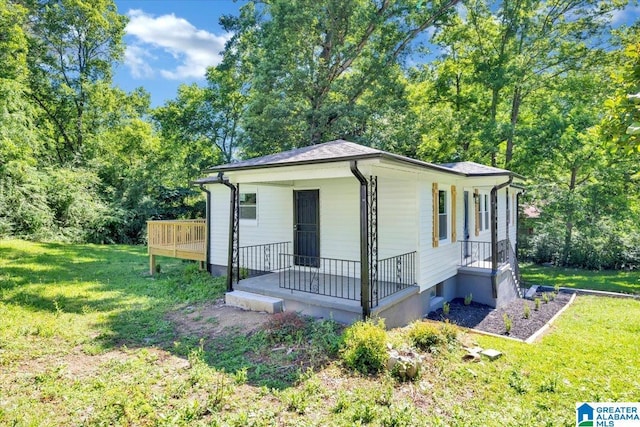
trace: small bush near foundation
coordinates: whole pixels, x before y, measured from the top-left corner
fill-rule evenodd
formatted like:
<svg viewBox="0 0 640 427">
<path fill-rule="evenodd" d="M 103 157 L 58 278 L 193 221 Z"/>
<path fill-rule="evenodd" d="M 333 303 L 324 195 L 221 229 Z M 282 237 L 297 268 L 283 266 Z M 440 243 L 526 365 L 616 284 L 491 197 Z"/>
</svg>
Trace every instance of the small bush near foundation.
<svg viewBox="0 0 640 427">
<path fill-rule="evenodd" d="M 529 318 L 531 314 L 531 310 L 529 304 L 525 302 L 524 305 L 523 317 L 524 319 L 528 319 Z"/>
<path fill-rule="evenodd" d="M 534 300 L 534 304 L 535 306 L 534 308 L 537 312 L 540 308 L 541 302 L 540 298 L 536 297 Z"/>
<path fill-rule="evenodd" d="M 375 321 L 371 320 L 355 322 L 354 324 L 345 330 L 341 355 L 343 362 L 350 368 L 364 374 L 376 374 L 383 370 L 386 365 L 388 358 L 387 345 L 387 333 L 385 329 L 383 320 Z"/>
<path fill-rule="evenodd" d="M 450 312 L 450 303 L 446 302 L 443 305 L 443 314 L 446 316 L 448 316 Z"/>
<path fill-rule="evenodd" d="M 408 335 L 413 345 L 417 348 L 424 351 L 430 351 L 434 348 L 442 344 L 444 340 L 440 332 L 440 330 L 435 324 L 419 320 L 411 324 Z"/>
<path fill-rule="evenodd" d="M 509 317 L 507 313 L 504 313 L 503 318 L 505 329 L 506 334 L 508 335 L 510 332 L 512 328 L 512 319 Z"/>
<path fill-rule="evenodd" d="M 469 305 L 471 304 L 473 296 L 472 297 L 472 292 L 464 297 L 464 305 L 468 306 Z"/>
</svg>

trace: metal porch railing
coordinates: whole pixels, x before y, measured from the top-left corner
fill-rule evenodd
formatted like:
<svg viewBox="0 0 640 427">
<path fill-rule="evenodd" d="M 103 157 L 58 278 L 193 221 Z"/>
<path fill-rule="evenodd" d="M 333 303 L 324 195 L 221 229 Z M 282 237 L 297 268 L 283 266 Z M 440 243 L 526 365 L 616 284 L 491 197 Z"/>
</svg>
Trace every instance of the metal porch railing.
<svg viewBox="0 0 640 427">
<path fill-rule="evenodd" d="M 281 270 L 289 266 L 281 262 L 285 261 L 279 255 L 283 253 L 288 253 L 290 248 L 291 242 L 277 242 L 275 243 L 261 244 L 257 245 L 243 246 L 239 248 L 240 279 L 244 279 Z"/>
<path fill-rule="evenodd" d="M 372 295 L 371 300 L 372 307 L 378 305 L 379 300 L 398 292 L 410 286 L 416 285 L 416 251 L 388 258 L 378 261 L 377 270 L 377 280 L 374 279 L 371 288 Z"/>
<path fill-rule="evenodd" d="M 460 265 L 464 267 L 468 266 L 472 267 L 487 268 L 492 268 L 491 263 L 491 257 L 492 253 L 491 248 L 491 242 L 477 241 L 460 241 L 461 245 Z M 497 244 L 497 257 L 499 266 L 505 264 L 509 261 L 509 239 L 499 240 Z"/>
<path fill-rule="evenodd" d="M 282 288 L 350 300 L 361 301 L 360 261 L 286 254 L 280 254 L 282 260 L 279 265 L 289 265 L 279 272 L 279 286 Z M 370 278 L 370 301 L 371 307 L 377 306 L 381 299 L 385 298 L 416 284 L 416 252 L 411 252 L 378 261 L 375 272 Z"/>
</svg>

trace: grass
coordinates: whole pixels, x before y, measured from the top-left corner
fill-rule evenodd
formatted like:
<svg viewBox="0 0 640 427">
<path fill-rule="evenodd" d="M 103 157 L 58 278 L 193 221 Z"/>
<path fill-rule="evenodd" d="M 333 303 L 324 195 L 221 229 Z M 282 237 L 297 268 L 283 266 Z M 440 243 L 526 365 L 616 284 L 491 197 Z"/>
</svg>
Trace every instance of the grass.
<svg viewBox="0 0 640 427">
<path fill-rule="evenodd" d="M 532 284 L 549 286 L 554 287 L 556 284 L 562 287 L 588 289 L 633 294 L 640 294 L 640 271 L 622 271 L 616 270 L 594 271 L 570 268 L 556 267 L 550 267 L 533 264 L 524 264 L 521 269 L 522 277 L 527 284 Z"/>
<path fill-rule="evenodd" d="M 236 328 L 214 336 L 206 332 L 183 333 L 171 319 L 177 314 L 222 296 L 223 282 L 201 273 L 190 263 L 161 258 L 162 274 L 153 278 L 146 274 L 147 260 L 144 248 L 121 246 L 65 245 L 11 241 L 0 241 L 0 425 L 157 425 L 294 426 L 333 425 L 410 426 L 414 425 L 469 426 L 575 425 L 575 403 L 583 401 L 640 401 L 640 301 L 582 296 L 560 317 L 542 341 L 532 345 L 491 337 L 460 334 L 462 342 L 500 350 L 504 356 L 493 362 L 463 363 L 461 345 L 447 345 L 437 352 L 424 353 L 423 375 L 415 382 L 399 383 L 388 375 L 360 376 L 347 371 L 327 349 L 335 347 L 335 330 L 330 323 L 290 320 L 306 332 L 284 336 L 260 330 L 246 335 Z M 389 330 L 391 342 L 399 346 L 410 344 L 408 328 Z M 299 364 L 317 358 L 318 363 Z"/>
</svg>

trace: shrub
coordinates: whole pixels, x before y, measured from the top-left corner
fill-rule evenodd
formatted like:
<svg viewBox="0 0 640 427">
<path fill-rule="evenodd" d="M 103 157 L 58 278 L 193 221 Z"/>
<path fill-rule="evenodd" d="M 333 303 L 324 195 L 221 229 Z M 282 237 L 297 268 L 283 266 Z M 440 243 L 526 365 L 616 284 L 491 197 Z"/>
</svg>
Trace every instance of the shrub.
<svg viewBox="0 0 640 427">
<path fill-rule="evenodd" d="M 550 297 L 548 293 L 546 292 L 544 293 L 543 294 L 543 301 L 546 305 L 550 300 Z"/>
<path fill-rule="evenodd" d="M 445 316 L 448 316 L 450 312 L 450 304 L 449 302 L 445 302 L 443 305 L 443 312 Z"/>
<path fill-rule="evenodd" d="M 313 344 L 313 349 L 322 352 L 323 357 L 331 357 L 336 356 L 339 351 L 342 340 L 341 331 L 341 325 L 332 320 L 317 320 L 310 323 L 309 330 L 309 338 Z"/>
<path fill-rule="evenodd" d="M 452 343 L 456 341 L 458 333 L 458 327 L 447 320 L 440 328 L 442 336 L 450 343 Z"/>
<path fill-rule="evenodd" d="M 505 313 L 504 312 L 503 317 L 505 327 L 505 331 L 507 335 L 511 333 L 510 332 L 512 328 L 512 319 L 507 315 L 509 314 Z"/>
<path fill-rule="evenodd" d="M 300 314 L 294 311 L 284 311 L 286 312 L 277 313 L 270 317 L 264 326 L 264 330 L 268 338 L 275 343 L 293 343 L 300 342 L 304 336 L 305 330 L 307 326 L 307 319 Z"/>
<path fill-rule="evenodd" d="M 374 321 L 370 320 L 357 322 L 345 330 L 341 355 L 346 366 L 363 374 L 375 374 L 381 371 L 386 365 L 388 357 L 386 344 L 387 340 L 387 334 L 385 329 L 383 320 Z"/>
<path fill-rule="evenodd" d="M 466 295 L 464 299 L 464 304 L 467 306 L 471 304 L 472 300 L 472 293 Z"/>
<path fill-rule="evenodd" d="M 524 305 L 523 318 L 527 319 L 529 318 L 531 313 L 530 306 L 525 301 Z"/>
<path fill-rule="evenodd" d="M 433 323 L 417 320 L 410 327 L 408 334 L 409 337 L 414 346 L 419 349 L 425 351 L 430 351 L 435 347 L 443 343 L 444 340 L 440 333 L 440 330 Z"/>
<path fill-rule="evenodd" d="M 536 297 L 534 300 L 534 308 L 537 312 L 540 308 L 541 302 L 540 298 Z"/>
</svg>

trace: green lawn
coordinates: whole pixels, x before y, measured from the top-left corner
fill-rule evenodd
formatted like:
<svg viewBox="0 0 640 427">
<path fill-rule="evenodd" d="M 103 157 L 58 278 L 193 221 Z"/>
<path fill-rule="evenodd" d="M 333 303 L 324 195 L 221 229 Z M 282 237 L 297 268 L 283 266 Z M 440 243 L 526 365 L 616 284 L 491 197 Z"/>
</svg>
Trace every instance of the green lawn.
<svg viewBox="0 0 640 427">
<path fill-rule="evenodd" d="M 570 268 L 554 267 L 549 267 L 533 264 L 524 264 L 521 268 L 521 273 L 524 280 L 527 284 L 533 284 L 551 286 L 559 285 L 563 287 L 587 289 L 634 294 L 640 294 L 640 271 L 593 271 Z"/>
<path fill-rule="evenodd" d="M 387 426 L 417 425 L 486 426 L 575 425 L 575 403 L 582 401 L 640 401 L 640 301 L 580 296 L 541 341 L 532 345 L 486 336 L 460 335 L 466 345 L 475 343 L 502 351 L 503 357 L 493 362 L 463 363 L 461 345 L 443 348 L 436 354 L 426 354 L 424 373 L 415 383 L 399 383 L 387 375 L 365 378 L 345 371 L 337 358 L 308 369 L 299 361 L 327 356 L 320 345 L 334 336 L 327 323 L 311 322 L 308 335 L 276 342 L 262 331 L 247 335 L 231 327 L 224 336 L 213 337 L 205 330 L 182 333 L 175 322 L 175 313 L 186 313 L 223 295 L 223 282 L 198 272 L 194 264 L 161 258 L 162 274 L 154 278 L 147 275 L 147 259 L 144 248 L 125 246 L 105 246 L 34 243 L 13 240 L 0 242 L 0 425 L 114 425 L 343 426 L 360 425 Z M 405 329 L 390 330 L 390 339 L 396 346 L 407 345 Z"/>
</svg>

